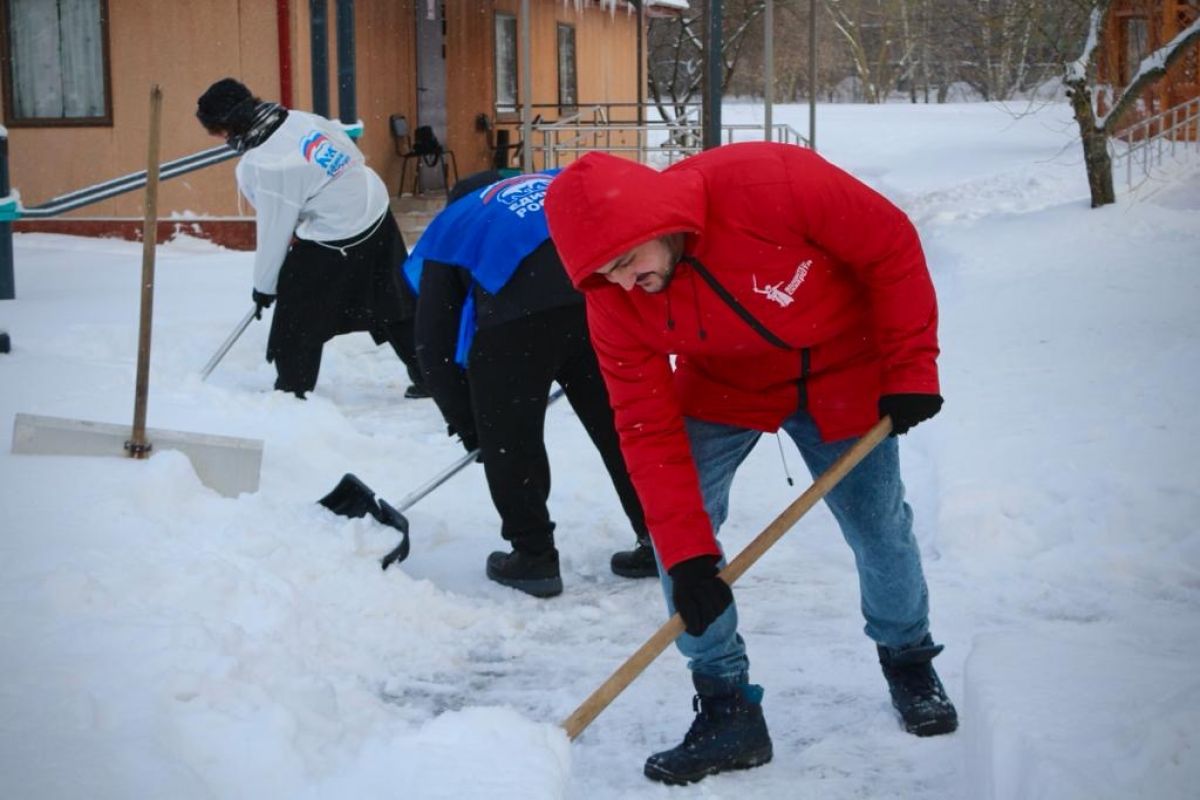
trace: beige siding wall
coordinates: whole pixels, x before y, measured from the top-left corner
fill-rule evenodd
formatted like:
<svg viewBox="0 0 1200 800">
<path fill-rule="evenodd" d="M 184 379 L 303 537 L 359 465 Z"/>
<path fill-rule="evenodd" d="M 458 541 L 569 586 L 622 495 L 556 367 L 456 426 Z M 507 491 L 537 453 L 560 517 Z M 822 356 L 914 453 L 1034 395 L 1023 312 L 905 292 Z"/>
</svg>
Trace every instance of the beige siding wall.
<svg viewBox="0 0 1200 800">
<path fill-rule="evenodd" d="M 161 0 L 108 0 L 113 126 L 88 128 L 10 128 L 11 180 L 29 206 L 84 186 L 145 168 L 149 89 L 156 81 L 164 91 L 162 159 L 174 159 L 219 144 L 194 121 L 195 100 L 212 81 L 227 75 L 240 79 L 265 100 L 282 100 L 276 0 L 204 0 L 200 2 L 165 2 Z M 365 130 L 360 144 L 369 161 L 394 191 L 401 167 L 388 129 L 389 114 L 402 113 L 416 127 L 415 15 L 427 0 L 356 0 L 355 9 L 357 108 Z M 631 102 L 636 99 L 636 14 L 557 0 L 531 0 L 533 43 L 533 102 L 550 105 L 557 102 L 557 22 L 576 27 L 578 97 L 582 103 Z M 494 120 L 494 12 L 519 13 L 520 0 L 447 0 L 447 145 L 456 152 L 461 175 L 490 165 L 489 136 L 475 124 L 480 113 Z M 229 217 L 252 213 L 236 194 L 232 161 L 161 183 L 159 206 L 161 217 Z M 290 0 L 288 30 L 291 46 L 292 106 L 306 110 L 312 107 L 309 2 Z M 71 217 L 140 217 L 142 206 L 140 193 L 131 193 L 72 212 Z M 328 0 L 330 115 L 337 115 L 336 2 Z M 541 108 L 543 119 L 557 119 L 557 109 Z"/>
<path fill-rule="evenodd" d="M 277 98 L 279 87 L 275 3 L 210 0 L 203 2 L 162 2 L 158 0 L 108 0 L 113 126 L 104 128 L 10 128 L 11 184 L 20 190 L 24 204 L 33 205 L 92 183 L 146 168 L 150 86 L 156 81 L 163 89 L 162 159 L 179 157 L 220 143 L 206 134 L 194 119 L 195 100 L 212 81 L 228 74 L 239 77 L 263 97 Z M 236 213 L 237 206 L 231 164 L 225 164 L 162 183 L 159 201 L 162 216 L 190 211 L 211 215 Z M 72 216 L 139 216 L 142 212 L 142 198 L 135 192 L 81 209 Z"/>
</svg>

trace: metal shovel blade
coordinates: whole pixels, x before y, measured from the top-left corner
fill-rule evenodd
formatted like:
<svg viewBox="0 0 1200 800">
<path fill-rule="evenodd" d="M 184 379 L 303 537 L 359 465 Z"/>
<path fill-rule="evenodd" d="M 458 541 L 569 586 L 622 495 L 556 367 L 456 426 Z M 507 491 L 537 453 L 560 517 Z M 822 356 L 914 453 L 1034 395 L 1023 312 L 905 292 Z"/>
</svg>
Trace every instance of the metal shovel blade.
<svg viewBox="0 0 1200 800">
<path fill-rule="evenodd" d="M 359 518 L 369 513 L 373 516 L 377 516 L 378 510 L 374 492 L 352 473 L 347 473 L 329 493 L 317 502 L 336 514 L 352 518 Z"/>
<path fill-rule="evenodd" d="M 401 542 L 380 561 L 383 570 L 393 563 L 402 562 L 410 553 L 409 522 L 402 513 L 383 500 L 376 500 L 374 492 L 352 473 L 346 473 L 339 482 L 319 503 L 336 514 L 352 518 L 360 518 L 369 514 L 380 523 L 394 528 L 401 533 Z"/>
<path fill-rule="evenodd" d="M 410 552 L 409 523 L 405 516 L 381 498 L 379 502 L 380 516 L 376 518 L 382 523 L 395 528 L 401 532 L 402 537 L 400 543 L 391 551 L 381 559 L 381 568 L 385 570 L 393 563 L 401 562 L 406 559 Z"/>
</svg>

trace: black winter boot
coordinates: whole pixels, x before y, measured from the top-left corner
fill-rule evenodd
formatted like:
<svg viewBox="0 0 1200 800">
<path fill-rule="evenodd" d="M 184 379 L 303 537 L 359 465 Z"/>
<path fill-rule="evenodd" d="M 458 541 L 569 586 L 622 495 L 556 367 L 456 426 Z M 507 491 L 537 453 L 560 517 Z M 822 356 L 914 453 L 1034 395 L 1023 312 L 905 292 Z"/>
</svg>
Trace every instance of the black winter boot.
<svg viewBox="0 0 1200 800">
<path fill-rule="evenodd" d="M 877 645 L 879 660 L 888 683 L 893 705 L 899 713 L 907 731 L 918 736 L 931 736 L 954 732 L 958 724 L 956 709 L 949 699 L 931 663 L 932 659 L 942 651 L 943 645 L 934 645 L 931 635 L 927 635 L 915 645 L 900 649 Z"/>
<path fill-rule="evenodd" d="M 563 590 L 557 550 L 553 548 L 540 552 L 532 552 L 514 549 L 511 553 L 497 551 L 490 554 L 487 560 L 486 574 L 489 579 L 501 584 L 540 598 L 547 598 L 561 594 Z"/>
<path fill-rule="evenodd" d="M 693 699 L 693 707 L 697 715 L 681 744 L 672 749 L 654 754 L 646 762 L 643 773 L 650 779 L 668 784 L 681 785 L 701 780 L 705 776 L 731 770 L 752 768 L 769 762 L 773 754 L 771 741 L 761 708 L 762 688 L 751 684 L 737 684 L 694 674 L 693 678 L 698 692 Z"/>
<path fill-rule="evenodd" d="M 633 578 L 658 577 L 657 565 L 651 543 L 649 539 L 639 537 L 637 545 L 633 550 L 615 552 L 611 559 L 611 571 L 620 577 Z"/>
</svg>

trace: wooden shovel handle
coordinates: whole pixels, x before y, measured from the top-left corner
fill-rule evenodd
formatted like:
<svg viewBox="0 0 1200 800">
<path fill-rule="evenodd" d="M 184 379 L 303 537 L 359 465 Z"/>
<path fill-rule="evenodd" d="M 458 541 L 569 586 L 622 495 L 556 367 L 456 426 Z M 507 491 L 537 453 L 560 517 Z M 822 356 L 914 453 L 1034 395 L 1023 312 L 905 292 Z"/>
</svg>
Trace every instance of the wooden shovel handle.
<svg viewBox="0 0 1200 800">
<path fill-rule="evenodd" d="M 162 93 L 159 84 L 154 84 L 150 94 L 150 111 L 143 233 L 143 248 L 137 367 L 135 385 L 135 409 L 130 442 L 126 442 L 126 450 L 132 458 L 145 458 L 149 456 L 151 447 L 145 436 L 146 424 L 155 274 L 155 258 L 157 223 L 157 209 Z"/>
<path fill-rule="evenodd" d="M 744 548 L 742 552 L 720 572 L 720 577 L 732 585 L 804 515 L 892 431 L 891 417 L 884 417 L 848 450 L 802 494 Z M 681 617 L 677 612 L 664 624 L 567 718 L 561 724 L 572 741 L 669 646 L 686 629 Z"/>
</svg>

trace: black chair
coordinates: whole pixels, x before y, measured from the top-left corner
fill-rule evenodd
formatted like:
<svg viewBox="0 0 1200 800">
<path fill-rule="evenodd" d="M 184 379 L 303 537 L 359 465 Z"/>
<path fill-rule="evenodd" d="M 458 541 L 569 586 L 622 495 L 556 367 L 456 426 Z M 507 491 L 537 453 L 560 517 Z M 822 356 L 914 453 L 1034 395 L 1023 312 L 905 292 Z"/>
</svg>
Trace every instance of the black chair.
<svg viewBox="0 0 1200 800">
<path fill-rule="evenodd" d="M 413 194 L 423 193 L 421 183 L 421 165 L 428 167 L 435 167 L 440 165 L 443 176 L 444 189 L 448 192 L 450 185 L 450 170 L 453 170 L 454 180 L 459 179 L 455 154 L 442 146 L 429 126 L 418 127 L 414 136 L 410 131 L 405 115 L 392 114 L 389 119 L 389 123 L 396 154 L 402 158 L 402 169 L 396 197 L 402 196 L 409 163 L 413 159 L 418 159 L 413 174 Z"/>
<path fill-rule="evenodd" d="M 475 121 L 476 129 L 486 134 L 488 148 L 492 155 L 492 167 L 499 170 L 515 168 L 520 169 L 522 165 L 522 157 L 524 146 L 523 140 L 512 143 L 511 139 L 513 131 L 507 128 L 498 128 L 495 122 L 485 114 L 478 114 Z M 542 114 L 537 114 L 532 121 L 534 127 L 542 122 Z M 518 127 L 514 129 L 518 133 L 522 130 Z"/>
</svg>

